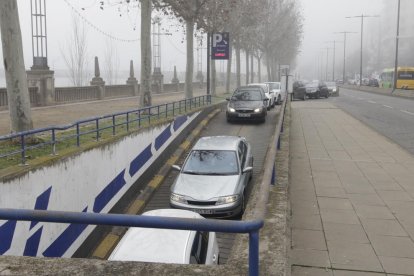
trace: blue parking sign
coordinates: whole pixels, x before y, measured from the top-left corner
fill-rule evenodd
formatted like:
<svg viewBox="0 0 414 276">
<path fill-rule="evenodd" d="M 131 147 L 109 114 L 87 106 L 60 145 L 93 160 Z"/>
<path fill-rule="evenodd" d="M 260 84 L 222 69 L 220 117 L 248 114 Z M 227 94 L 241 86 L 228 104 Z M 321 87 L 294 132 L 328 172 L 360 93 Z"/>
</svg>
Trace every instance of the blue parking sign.
<svg viewBox="0 0 414 276">
<path fill-rule="evenodd" d="M 229 58 L 229 45 L 230 39 L 229 34 L 228 32 L 225 32 L 221 33 L 213 33 L 212 36 L 212 45 L 211 58 L 214 60 L 228 60 Z"/>
</svg>

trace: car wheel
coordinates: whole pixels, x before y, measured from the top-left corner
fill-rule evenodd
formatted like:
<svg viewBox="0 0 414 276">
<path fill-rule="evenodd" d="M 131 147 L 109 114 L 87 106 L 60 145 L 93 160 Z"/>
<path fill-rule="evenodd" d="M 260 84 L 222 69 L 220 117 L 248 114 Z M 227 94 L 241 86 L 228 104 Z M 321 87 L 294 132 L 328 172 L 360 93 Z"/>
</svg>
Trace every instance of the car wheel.
<svg viewBox="0 0 414 276">
<path fill-rule="evenodd" d="M 281 104 L 281 99 L 280 94 L 277 101 L 278 106 L 279 105 Z"/>
<path fill-rule="evenodd" d="M 302 100 L 305 101 L 306 101 L 306 94 L 304 94 Z"/>
<path fill-rule="evenodd" d="M 275 102 L 274 98 L 272 102 L 271 108 L 274 108 L 276 103 Z"/>
<path fill-rule="evenodd" d="M 315 98 L 318 99 L 320 98 L 320 93 L 318 92 L 316 92 Z"/>
<path fill-rule="evenodd" d="M 330 92 L 326 93 L 325 98 L 329 98 L 329 93 Z"/>
<path fill-rule="evenodd" d="M 227 118 L 227 122 L 230 123 L 233 121 L 228 117 Z"/>
</svg>

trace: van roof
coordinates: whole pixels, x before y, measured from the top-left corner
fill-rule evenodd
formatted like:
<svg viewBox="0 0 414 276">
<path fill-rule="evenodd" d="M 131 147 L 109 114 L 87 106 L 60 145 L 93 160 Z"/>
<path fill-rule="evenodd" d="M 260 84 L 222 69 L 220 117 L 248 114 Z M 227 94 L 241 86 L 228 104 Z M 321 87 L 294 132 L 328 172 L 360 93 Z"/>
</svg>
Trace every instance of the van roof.
<svg viewBox="0 0 414 276">
<path fill-rule="evenodd" d="M 127 261 L 154 262 L 161 263 L 176 263 L 180 264 L 189 263 L 186 259 L 187 248 L 191 239 L 195 236 L 195 231 L 183 230 L 159 229 L 150 228 L 130 227 L 110 256 L 108 260 Z M 169 217 L 192 218 L 204 218 L 196 213 L 191 211 L 176 209 L 159 209 L 144 213 L 145 216 L 162 216 Z"/>
</svg>

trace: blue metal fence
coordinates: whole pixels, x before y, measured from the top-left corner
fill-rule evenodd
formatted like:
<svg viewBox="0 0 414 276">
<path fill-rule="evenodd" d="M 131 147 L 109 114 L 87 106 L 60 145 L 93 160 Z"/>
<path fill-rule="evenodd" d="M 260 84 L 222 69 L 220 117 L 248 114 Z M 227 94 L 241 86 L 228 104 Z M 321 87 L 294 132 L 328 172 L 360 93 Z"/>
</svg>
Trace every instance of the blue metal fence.
<svg viewBox="0 0 414 276">
<path fill-rule="evenodd" d="M 0 137 L 0 141 L 10 141 L 19 145 L 18 149 L 13 150 L 0 153 L 0 158 L 2 158 L 16 155 L 20 155 L 21 164 L 26 164 L 26 156 L 28 151 L 48 146 L 51 146 L 51 154 L 56 155 L 56 145 L 60 142 L 67 140 L 76 138 L 76 146 L 80 147 L 81 141 L 81 137 L 92 134 L 97 142 L 100 139 L 102 132 L 106 130 L 112 130 L 112 135 L 116 135 L 116 129 L 124 125 L 128 133 L 132 128 L 139 129 L 146 121 L 149 125 L 152 120 L 166 118 L 187 112 L 199 107 L 211 104 L 211 95 L 204 95 L 196 97 L 159 105 L 132 110 L 81 120 L 65 126 L 54 126 L 26 131 L 12 134 Z M 28 144 L 29 139 L 34 136 L 40 138 L 42 142 Z"/>
</svg>

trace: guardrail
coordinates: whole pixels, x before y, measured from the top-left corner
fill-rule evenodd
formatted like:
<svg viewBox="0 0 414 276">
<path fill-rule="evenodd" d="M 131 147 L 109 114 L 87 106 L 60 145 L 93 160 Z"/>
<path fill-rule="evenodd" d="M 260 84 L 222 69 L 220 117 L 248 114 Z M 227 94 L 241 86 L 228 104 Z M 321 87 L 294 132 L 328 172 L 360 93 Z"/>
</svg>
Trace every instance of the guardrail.
<svg viewBox="0 0 414 276">
<path fill-rule="evenodd" d="M 12 134 L 0 137 L 0 141 L 10 141 L 6 148 L 12 148 L 12 150 L 6 152 L 0 153 L 0 158 L 2 158 L 16 155 L 20 155 L 20 164 L 26 165 L 26 153 L 30 150 L 39 149 L 50 145 L 52 156 L 57 154 L 56 148 L 57 144 L 73 138 L 78 148 L 81 144 L 81 137 L 92 134 L 97 142 L 99 141 L 102 134 L 105 130 L 111 130 L 113 137 L 122 126 L 128 132 L 133 128 L 139 129 L 145 123 L 150 124 L 153 119 L 157 119 L 166 118 L 180 114 L 202 106 L 211 104 L 211 95 L 205 95 L 196 97 L 173 102 L 169 103 L 116 113 L 77 121 L 71 124 L 63 126 L 55 126 L 31 130 Z M 34 136 L 43 141 L 30 144 L 28 142 L 32 140 Z M 15 147 L 10 147 L 10 145 L 15 145 Z"/>
<path fill-rule="evenodd" d="M 41 222 L 64 223 L 70 223 L 94 225 L 103 225 L 152 228 L 208 231 L 232 233 L 249 233 L 249 275 L 254 276 L 259 275 L 259 231 L 263 226 L 266 213 L 266 206 L 268 199 L 270 185 L 274 179 L 276 154 L 278 146 L 280 147 L 280 136 L 283 132 L 284 113 L 287 100 L 287 96 L 282 104 L 277 127 L 272 139 L 264 164 L 264 171 L 262 181 L 258 189 L 257 203 L 253 215 L 254 220 L 239 221 L 204 219 L 203 220 L 197 219 L 128 215 L 120 214 L 103 214 L 74 212 L 10 209 L 0 208 L 0 220 L 36 221 Z"/>
</svg>

